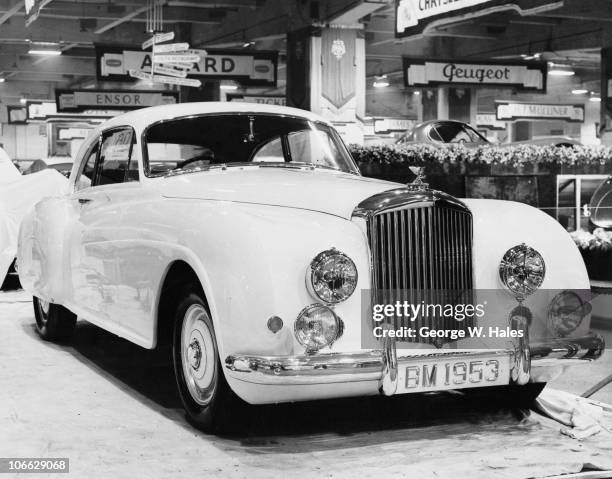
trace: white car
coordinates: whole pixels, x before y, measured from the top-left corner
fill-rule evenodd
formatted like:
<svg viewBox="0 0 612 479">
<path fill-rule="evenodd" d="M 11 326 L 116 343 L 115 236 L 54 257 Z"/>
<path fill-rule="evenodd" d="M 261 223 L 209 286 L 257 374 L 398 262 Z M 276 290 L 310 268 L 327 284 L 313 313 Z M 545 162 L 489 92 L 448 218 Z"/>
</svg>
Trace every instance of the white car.
<svg viewBox="0 0 612 479">
<path fill-rule="evenodd" d="M 589 281 L 580 255 L 570 236 L 549 216 L 524 204 L 486 200 L 458 200 L 428 187 L 420 181 L 404 185 L 362 177 L 336 131 L 325 120 L 306 111 L 275 106 L 210 102 L 153 107 L 119 116 L 100 126 L 82 148 L 70 176 L 69 194 L 41 201 L 22 223 L 19 240 L 18 269 L 23 287 L 33 295 L 37 328 L 43 339 L 58 340 L 71 336 L 77 316 L 147 349 L 170 341 L 178 388 L 189 419 L 198 427 L 213 431 L 231 422 L 241 401 L 258 404 L 365 395 L 406 393 L 497 386 L 526 399 L 537 395 L 545 383 L 568 365 L 600 357 L 604 346 L 600 337 L 589 334 L 590 310 L 575 291 L 589 290 Z M 468 293 L 489 290 L 504 313 L 479 320 L 484 327 L 495 326 L 512 336 L 488 348 L 482 339 L 431 336 L 432 325 L 419 318 L 407 323 L 394 315 L 396 331 L 412 323 L 424 335 L 415 341 L 376 333 L 371 314 L 380 292 L 393 289 L 436 295 L 435 289 Z M 455 329 L 463 331 L 474 322 L 460 322 Z"/>
<path fill-rule="evenodd" d="M 67 179 L 55 171 L 45 171 L 23 177 L 4 150 L 0 147 L 0 285 L 2 285 L 15 259 L 17 250 L 17 239 L 19 227 L 22 219 L 30 208 L 44 197 L 61 195 L 67 186 Z"/>
</svg>

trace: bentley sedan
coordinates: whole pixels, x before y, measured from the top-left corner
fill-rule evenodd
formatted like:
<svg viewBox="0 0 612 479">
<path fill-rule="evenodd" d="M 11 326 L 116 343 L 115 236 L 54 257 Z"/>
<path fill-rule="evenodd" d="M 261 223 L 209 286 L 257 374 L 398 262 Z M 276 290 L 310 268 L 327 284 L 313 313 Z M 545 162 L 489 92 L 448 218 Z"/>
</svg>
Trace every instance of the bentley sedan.
<svg viewBox="0 0 612 479">
<path fill-rule="evenodd" d="M 307 111 L 275 106 L 211 102 L 158 106 L 121 115 L 100 126 L 84 144 L 70 174 L 69 193 L 40 201 L 23 220 L 19 235 L 18 270 L 23 287 L 32 294 L 37 329 L 44 340 L 68 340 L 78 317 L 147 349 L 170 343 L 177 386 L 189 421 L 203 430 L 217 431 L 231 423 L 244 403 L 263 404 L 368 395 L 394 395 L 456 389 L 499 388 L 521 401 L 537 396 L 545 383 L 571 364 L 583 364 L 602 355 L 602 338 L 589 333 L 588 278 L 581 256 L 569 235 L 550 216 L 523 204 L 490 200 L 460 200 L 430 189 L 420 177 L 408 186 L 363 177 L 334 128 L 327 121 Z M 473 301 L 483 291 L 491 296 L 475 306 L 458 303 Z M 426 301 L 435 307 L 430 316 L 417 311 Z"/>
</svg>

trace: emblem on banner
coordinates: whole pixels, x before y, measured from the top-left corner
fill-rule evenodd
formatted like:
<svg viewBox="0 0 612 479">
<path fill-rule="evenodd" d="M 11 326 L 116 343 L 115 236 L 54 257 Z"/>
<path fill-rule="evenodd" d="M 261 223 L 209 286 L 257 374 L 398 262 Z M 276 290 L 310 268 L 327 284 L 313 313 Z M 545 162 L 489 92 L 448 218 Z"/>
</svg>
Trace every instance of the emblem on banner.
<svg viewBox="0 0 612 479">
<path fill-rule="evenodd" d="M 339 60 L 345 55 L 346 51 L 346 47 L 344 41 L 339 39 L 337 39 L 333 41 L 331 48 L 331 53 Z"/>
</svg>

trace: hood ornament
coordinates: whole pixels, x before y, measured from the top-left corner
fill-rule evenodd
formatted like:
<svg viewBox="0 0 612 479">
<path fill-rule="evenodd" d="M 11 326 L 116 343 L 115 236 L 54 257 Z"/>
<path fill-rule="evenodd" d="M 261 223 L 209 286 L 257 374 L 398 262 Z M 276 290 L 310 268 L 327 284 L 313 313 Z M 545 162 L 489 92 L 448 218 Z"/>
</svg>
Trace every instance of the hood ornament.
<svg viewBox="0 0 612 479">
<path fill-rule="evenodd" d="M 410 166 L 409 169 L 417 176 L 412 182 L 407 184 L 407 188 L 409 191 L 420 192 L 429 190 L 429 184 L 423 181 L 424 177 L 423 173 L 424 171 L 424 167 L 414 166 Z"/>
</svg>

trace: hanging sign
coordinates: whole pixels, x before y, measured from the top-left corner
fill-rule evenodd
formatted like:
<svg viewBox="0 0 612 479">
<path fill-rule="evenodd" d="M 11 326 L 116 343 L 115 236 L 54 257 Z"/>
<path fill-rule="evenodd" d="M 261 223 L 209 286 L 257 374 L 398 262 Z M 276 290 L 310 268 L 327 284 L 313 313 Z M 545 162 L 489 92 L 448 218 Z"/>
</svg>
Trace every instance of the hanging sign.
<svg viewBox="0 0 612 479">
<path fill-rule="evenodd" d="M 27 101 L 26 104 L 27 120 L 44 120 L 49 116 L 57 113 L 56 105 L 55 102 L 49 101 Z"/>
<path fill-rule="evenodd" d="M 187 78 L 187 71 L 182 69 L 175 69 L 174 67 L 168 66 L 161 64 L 155 65 L 154 69 L 154 73 L 159 74 L 167 75 L 182 78 Z"/>
<path fill-rule="evenodd" d="M 201 57 L 196 54 L 188 54 L 177 53 L 173 54 L 157 54 L 152 56 L 153 63 L 169 63 L 173 62 L 184 63 L 195 63 L 200 61 Z"/>
<path fill-rule="evenodd" d="M 445 24 L 507 10 L 513 10 L 522 15 L 534 14 L 563 6 L 563 0 L 516 0 L 512 1 L 500 0 L 396 0 L 396 25 L 395 32 L 397 37 L 417 36 L 422 34 L 428 29 Z"/>
<path fill-rule="evenodd" d="M 485 114 L 476 114 L 476 126 L 481 128 L 485 128 L 491 130 L 506 130 L 506 122 L 497 120 L 496 114 L 492 113 L 487 113 Z"/>
<path fill-rule="evenodd" d="M 132 48 L 123 48 L 96 46 L 97 77 L 99 81 L 131 81 L 130 70 L 146 72 L 150 73 L 155 58 L 155 63 L 163 63 L 165 67 L 180 65 L 187 70 L 188 78 L 229 79 L 236 80 L 246 86 L 276 86 L 278 52 L 266 51 L 218 50 L 187 50 L 174 54 L 160 55 Z M 189 64 L 195 57 L 199 57 L 193 64 Z M 190 55 L 186 60 L 181 58 Z M 161 56 L 163 61 L 159 60 Z"/>
<path fill-rule="evenodd" d="M 403 57 L 404 84 L 409 87 L 422 87 L 442 85 L 477 85 L 503 87 L 510 87 L 520 90 L 527 90 L 541 92 L 546 92 L 547 62 L 501 62 L 486 60 L 457 61 L 451 60 L 428 60 L 420 58 Z"/>
<path fill-rule="evenodd" d="M 156 34 L 152 37 L 144 42 L 142 44 L 141 48 L 144 50 L 149 48 L 155 44 L 173 40 L 175 36 L 174 32 L 168 32 L 166 33 L 162 33 Z"/>
<path fill-rule="evenodd" d="M 374 122 L 374 132 L 377 133 L 406 132 L 414 128 L 415 124 L 414 120 L 391 118 L 385 118 L 381 119 L 376 119 Z"/>
<path fill-rule="evenodd" d="M 103 109 L 111 109 L 130 110 L 153 106 L 178 103 L 179 97 L 177 92 L 161 91 L 112 90 L 56 90 L 56 104 L 58 112 L 72 112 L 98 108 Z"/>
<path fill-rule="evenodd" d="M 499 101 L 496 107 L 496 119 L 502 121 L 529 120 L 562 120 L 570 122 L 574 122 L 583 123 L 585 118 L 585 107 L 581 104 L 541 104 L 535 103 L 505 102 Z"/>
<path fill-rule="evenodd" d="M 38 18 L 39 14 L 43 7 L 50 3 L 53 0 L 24 0 L 25 14 L 25 26 L 27 27 Z"/>
<path fill-rule="evenodd" d="M 189 49 L 189 44 L 184 42 L 182 43 L 175 43 L 163 45 L 155 45 L 152 50 L 154 54 L 155 53 L 177 52 L 187 50 Z"/>
<path fill-rule="evenodd" d="M 227 101 L 237 101 L 251 103 L 274 105 L 285 106 L 286 104 L 286 96 L 268 95 L 261 95 L 239 94 L 235 94 L 231 93 L 226 95 Z"/>
<path fill-rule="evenodd" d="M 176 85 L 182 86 L 197 87 L 201 87 L 201 81 L 196 79 L 180 78 L 167 76 L 157 75 L 152 75 L 146 72 L 134 70 L 131 69 L 129 73 L 130 77 L 148 81 L 155 83 L 160 83 Z"/>
</svg>

